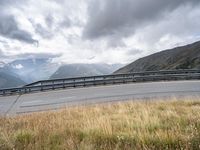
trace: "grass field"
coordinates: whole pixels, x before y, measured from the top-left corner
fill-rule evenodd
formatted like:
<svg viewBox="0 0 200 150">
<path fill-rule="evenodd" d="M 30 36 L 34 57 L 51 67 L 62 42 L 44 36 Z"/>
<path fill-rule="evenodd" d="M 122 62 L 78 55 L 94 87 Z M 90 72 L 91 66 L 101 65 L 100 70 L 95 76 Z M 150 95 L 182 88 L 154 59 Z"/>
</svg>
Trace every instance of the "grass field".
<svg viewBox="0 0 200 150">
<path fill-rule="evenodd" d="M 62 150 L 66 149 L 73 150 L 116 150 L 120 149 L 125 150 L 142 149 L 146 150 L 151 149 L 181 149 L 196 150 L 200 149 L 200 98 L 192 98 L 176 99 L 175 98 L 168 100 L 134 101 L 128 102 L 104 104 L 90 106 L 72 107 L 57 111 L 36 113 L 11 117 L 0 118 L 0 150 L 12 149 L 19 150 L 23 149 L 28 150 L 32 149 L 37 150 L 47 149 Z"/>
</svg>

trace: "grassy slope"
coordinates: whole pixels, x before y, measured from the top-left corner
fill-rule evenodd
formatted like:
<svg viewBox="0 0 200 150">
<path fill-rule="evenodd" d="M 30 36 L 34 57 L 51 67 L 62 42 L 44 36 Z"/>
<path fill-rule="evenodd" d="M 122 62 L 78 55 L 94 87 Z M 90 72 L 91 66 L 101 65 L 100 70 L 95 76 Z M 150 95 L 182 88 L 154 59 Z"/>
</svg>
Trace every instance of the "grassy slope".
<svg viewBox="0 0 200 150">
<path fill-rule="evenodd" d="M 188 98 L 180 101 L 175 99 L 168 101 L 141 101 L 129 102 L 91 106 L 86 106 L 66 109 L 54 112 L 45 112 L 19 116 L 12 118 L 0 118 L 0 150 L 9 149 L 51 149 L 79 149 L 83 150 L 106 149 L 114 150 L 115 149 L 165 149 L 200 149 L 200 98 L 192 99 Z"/>
</svg>

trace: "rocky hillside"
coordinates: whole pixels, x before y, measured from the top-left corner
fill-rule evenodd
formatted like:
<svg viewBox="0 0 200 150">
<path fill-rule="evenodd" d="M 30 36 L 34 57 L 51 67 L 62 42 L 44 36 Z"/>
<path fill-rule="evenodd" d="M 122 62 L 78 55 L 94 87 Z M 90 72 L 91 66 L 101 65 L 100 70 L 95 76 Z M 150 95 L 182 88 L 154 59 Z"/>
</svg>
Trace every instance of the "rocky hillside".
<svg viewBox="0 0 200 150">
<path fill-rule="evenodd" d="M 189 45 L 188 45 L 167 50 L 156 53 L 143 58 L 141 58 L 130 64 L 114 72 L 114 74 L 119 73 L 124 73 L 135 72 L 146 71 L 165 70 L 184 69 L 200 69 L 200 41 Z"/>
</svg>

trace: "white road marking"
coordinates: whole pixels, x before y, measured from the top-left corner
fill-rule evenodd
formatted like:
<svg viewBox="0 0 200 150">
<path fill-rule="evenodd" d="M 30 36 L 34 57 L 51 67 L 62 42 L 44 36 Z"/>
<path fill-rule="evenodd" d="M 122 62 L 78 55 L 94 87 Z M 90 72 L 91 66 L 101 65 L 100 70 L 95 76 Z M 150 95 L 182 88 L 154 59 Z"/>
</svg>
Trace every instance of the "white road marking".
<svg viewBox="0 0 200 150">
<path fill-rule="evenodd" d="M 24 102 L 21 104 L 31 104 L 41 102 L 43 102 L 43 100 L 35 100 L 33 101 Z"/>
<path fill-rule="evenodd" d="M 62 97 L 58 99 L 60 100 L 64 100 L 69 99 L 76 98 L 76 96 L 73 96 L 69 97 Z"/>
<path fill-rule="evenodd" d="M 39 104 L 37 105 L 42 104 L 42 105 L 46 104 L 49 105 L 47 104 L 51 104 L 52 103 L 48 101 L 47 103 L 43 103 L 47 100 L 33 100 L 35 101 L 22 102 L 21 106 L 24 107 L 25 106 L 29 106 Z M 66 101 L 67 102 L 66 100 L 69 99 L 75 98 L 77 96 L 73 96 L 69 97 L 62 97 L 57 99 L 58 103 L 60 100 L 64 100 L 65 101 L 61 101 L 64 102 Z"/>
</svg>

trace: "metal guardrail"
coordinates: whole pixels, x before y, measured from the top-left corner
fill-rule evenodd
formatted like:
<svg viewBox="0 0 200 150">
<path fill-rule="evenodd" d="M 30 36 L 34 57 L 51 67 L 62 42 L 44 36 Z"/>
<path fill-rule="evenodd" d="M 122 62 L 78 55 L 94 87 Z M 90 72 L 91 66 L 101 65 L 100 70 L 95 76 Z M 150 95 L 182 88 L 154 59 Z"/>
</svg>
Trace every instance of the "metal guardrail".
<svg viewBox="0 0 200 150">
<path fill-rule="evenodd" d="M 92 76 L 85 77 L 69 78 L 59 79 L 47 80 L 43 80 L 39 81 L 26 85 L 22 87 L 5 89 L 0 89 L 0 96 L 4 96 L 18 94 L 22 94 L 31 93 L 35 92 L 52 90 L 59 89 L 69 88 L 84 87 L 100 85 L 104 85 L 119 84 L 135 82 L 155 81 L 166 80 L 185 80 L 196 79 L 200 79 L 200 70 L 170 70 L 166 71 L 157 71 L 137 72 L 125 74 L 114 74 L 110 75 Z"/>
</svg>

